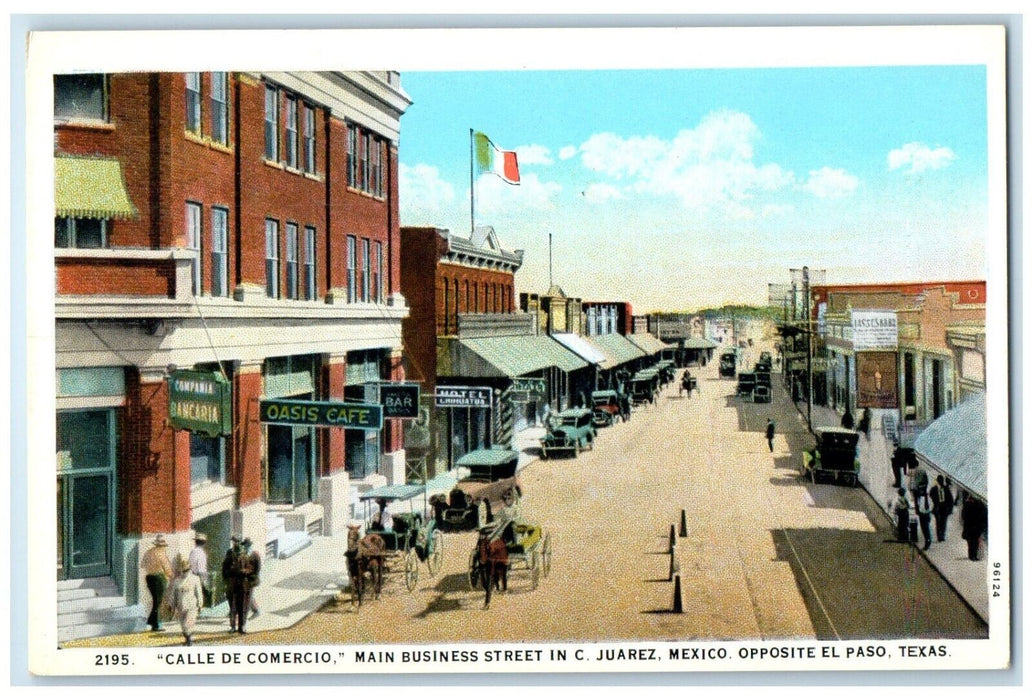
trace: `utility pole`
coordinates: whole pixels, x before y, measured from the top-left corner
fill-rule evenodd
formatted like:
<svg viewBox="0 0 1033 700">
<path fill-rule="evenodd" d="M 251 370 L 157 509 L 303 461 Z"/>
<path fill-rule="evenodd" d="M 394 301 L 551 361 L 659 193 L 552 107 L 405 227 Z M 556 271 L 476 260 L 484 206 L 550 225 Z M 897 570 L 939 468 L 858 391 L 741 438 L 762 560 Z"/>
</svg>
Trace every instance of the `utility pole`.
<svg viewBox="0 0 1033 700">
<path fill-rule="evenodd" d="M 808 379 L 807 392 L 807 423 L 809 431 L 813 429 L 812 422 L 812 398 L 813 384 L 812 355 L 813 349 L 811 319 L 811 308 L 809 288 L 809 270 L 807 266 L 802 267 L 802 277 L 804 301 L 804 305 L 806 316 L 807 358 L 807 375 Z"/>
</svg>

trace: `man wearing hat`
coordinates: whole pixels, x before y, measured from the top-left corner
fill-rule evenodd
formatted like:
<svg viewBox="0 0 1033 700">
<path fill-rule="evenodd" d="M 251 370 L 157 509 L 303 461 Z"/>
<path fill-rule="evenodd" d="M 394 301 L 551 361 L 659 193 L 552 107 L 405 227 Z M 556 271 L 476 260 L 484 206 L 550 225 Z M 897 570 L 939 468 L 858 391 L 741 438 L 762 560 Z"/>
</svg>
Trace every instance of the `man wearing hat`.
<svg viewBox="0 0 1033 700">
<path fill-rule="evenodd" d="M 242 552 L 239 537 L 233 536 L 231 540 L 231 546 L 227 551 L 222 564 L 222 575 L 226 590 L 226 594 L 229 606 L 230 616 L 231 632 L 235 632 L 237 628 L 237 620 L 236 607 L 239 596 L 238 591 L 240 584 L 239 558 Z"/>
<path fill-rule="evenodd" d="M 186 646 L 192 646 L 192 638 L 197 619 L 203 604 L 204 594 L 200 578 L 193 572 L 190 561 L 180 555 L 177 567 L 179 574 L 172 584 L 171 589 L 171 605 L 180 623 Z"/>
<path fill-rule="evenodd" d="M 190 552 L 188 561 L 191 572 L 197 576 L 201 583 L 203 594 L 203 607 L 209 607 L 212 603 L 212 595 L 210 577 L 208 569 L 208 555 L 205 546 L 208 539 L 204 533 L 199 532 L 195 534 L 195 548 Z"/>
<path fill-rule="evenodd" d="M 241 551 L 236 560 L 239 572 L 239 583 L 237 587 L 234 608 L 236 615 L 236 622 L 230 626 L 235 628 L 238 633 L 245 634 L 245 622 L 247 618 L 247 614 L 252 608 L 252 597 L 254 589 L 258 586 L 261 561 L 257 552 L 252 551 L 252 541 L 246 537 L 241 543 Z"/>
<path fill-rule="evenodd" d="M 141 567 L 144 571 L 146 584 L 152 599 L 152 607 L 147 622 L 152 631 L 161 631 L 159 608 L 163 600 L 167 586 L 173 575 L 172 567 L 167 554 L 167 543 L 163 535 L 158 534 L 155 538 L 152 546 L 144 555 L 141 561 Z"/>
</svg>

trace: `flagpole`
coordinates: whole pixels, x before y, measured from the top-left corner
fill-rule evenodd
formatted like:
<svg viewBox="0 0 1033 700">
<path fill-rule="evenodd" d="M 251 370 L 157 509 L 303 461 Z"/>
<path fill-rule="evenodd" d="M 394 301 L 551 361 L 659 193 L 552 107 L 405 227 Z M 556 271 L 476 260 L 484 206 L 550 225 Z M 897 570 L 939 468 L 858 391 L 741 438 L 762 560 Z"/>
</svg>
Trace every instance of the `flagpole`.
<svg viewBox="0 0 1033 700">
<path fill-rule="evenodd" d="M 474 167 L 474 130 L 470 127 L 470 172 L 471 224 L 471 235 L 473 234 L 475 226 L 475 212 Z"/>
</svg>

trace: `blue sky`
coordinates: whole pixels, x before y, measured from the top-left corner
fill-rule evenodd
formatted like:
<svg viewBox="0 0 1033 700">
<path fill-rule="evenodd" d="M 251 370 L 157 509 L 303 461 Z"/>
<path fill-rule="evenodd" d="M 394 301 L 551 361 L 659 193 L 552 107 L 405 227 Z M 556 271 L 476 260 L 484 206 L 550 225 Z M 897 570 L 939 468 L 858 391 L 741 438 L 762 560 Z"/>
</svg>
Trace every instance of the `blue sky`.
<svg viewBox="0 0 1033 700">
<path fill-rule="evenodd" d="M 477 224 L 493 224 L 504 246 L 527 251 L 517 282 L 519 291 L 544 291 L 548 285 L 548 233 L 554 234 L 554 279 L 570 295 L 591 299 L 628 298 L 637 311 L 688 309 L 734 301 L 762 304 L 769 282 L 785 282 L 790 267 L 826 268 L 829 282 L 985 278 L 987 221 L 987 138 L 985 69 L 981 66 L 909 67 L 805 68 L 607 71 L 406 72 L 401 83 L 414 102 L 402 119 L 400 198 L 403 225 L 436 224 L 460 233 L 469 232 L 469 128 L 485 132 L 499 147 L 519 153 L 522 185 L 512 187 L 487 174 L 477 181 Z"/>
</svg>

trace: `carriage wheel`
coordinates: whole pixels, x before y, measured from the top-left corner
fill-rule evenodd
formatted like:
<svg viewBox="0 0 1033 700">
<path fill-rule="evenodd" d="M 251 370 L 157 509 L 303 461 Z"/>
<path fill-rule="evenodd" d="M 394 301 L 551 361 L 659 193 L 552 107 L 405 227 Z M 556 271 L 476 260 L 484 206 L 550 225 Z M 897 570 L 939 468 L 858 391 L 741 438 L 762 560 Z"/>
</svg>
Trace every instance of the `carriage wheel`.
<svg viewBox="0 0 1033 700">
<path fill-rule="evenodd" d="M 442 533 L 436 529 L 430 541 L 431 543 L 432 552 L 428 559 L 428 566 L 431 576 L 435 576 L 440 571 L 443 561 L 443 556 L 444 542 Z"/>
<path fill-rule="evenodd" d="M 538 554 L 537 552 L 532 552 L 529 566 L 531 577 L 531 582 L 532 590 L 536 590 L 538 588 L 540 576 L 540 570 Z"/>
<path fill-rule="evenodd" d="M 418 563 L 418 559 L 414 549 L 408 549 L 405 554 L 405 563 L 404 578 L 406 587 L 409 592 L 413 591 L 418 581 L 419 576 Z"/>
<path fill-rule="evenodd" d="M 542 551 L 542 570 L 543 576 L 547 578 L 549 575 L 551 570 L 552 556 L 551 535 L 547 533 L 543 536 Z"/>
<path fill-rule="evenodd" d="M 468 586 L 470 591 L 474 591 L 477 589 L 480 582 L 480 566 L 477 549 L 475 549 L 470 553 L 469 561 L 468 576 L 466 577 Z"/>
</svg>

